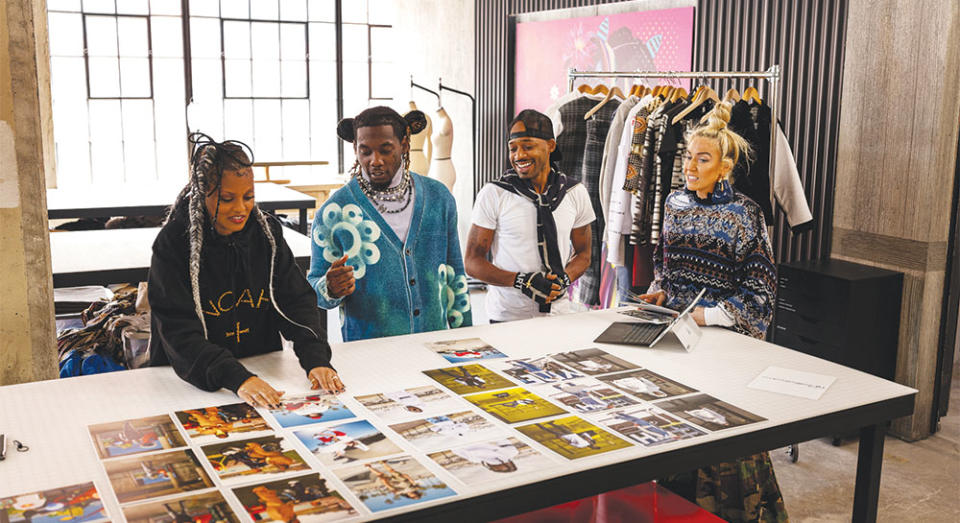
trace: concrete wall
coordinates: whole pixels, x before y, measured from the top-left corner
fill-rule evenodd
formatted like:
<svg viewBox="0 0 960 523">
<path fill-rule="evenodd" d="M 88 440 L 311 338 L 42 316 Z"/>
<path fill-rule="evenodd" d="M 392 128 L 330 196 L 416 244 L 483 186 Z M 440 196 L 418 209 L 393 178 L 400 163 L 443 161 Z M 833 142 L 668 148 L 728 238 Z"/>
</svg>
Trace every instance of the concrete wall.
<svg viewBox="0 0 960 523">
<path fill-rule="evenodd" d="M 49 63 L 47 47 L 45 5 L 42 0 L 6 0 L 0 3 L 0 250 L 3 262 L 0 280 L 0 385 L 54 378 L 57 374 L 57 357 L 52 292 L 52 283 L 45 195 L 47 175 L 54 169 L 46 160 L 52 148 L 52 128 L 49 89 Z"/>
<path fill-rule="evenodd" d="M 474 69 L 475 39 L 474 12 L 475 4 L 474 0 L 396 0 L 397 17 L 394 27 L 394 36 L 397 43 L 395 104 L 398 110 L 407 109 L 409 100 L 413 100 L 419 109 L 435 120 L 437 100 L 432 94 L 419 90 L 410 90 L 409 83 L 411 73 L 416 82 L 437 91 L 438 79 L 442 78 L 444 85 L 473 94 L 475 75 Z M 461 245 L 465 246 L 472 205 L 473 191 L 472 136 L 471 105 L 468 97 L 445 91 L 442 95 L 442 104 L 454 124 L 454 137 L 451 157 L 457 173 L 457 179 L 452 192 L 457 202 L 460 218 L 459 225 Z"/>
<path fill-rule="evenodd" d="M 960 110 L 960 2 L 953 0 L 894 1 L 850 0 L 848 19 L 832 241 L 833 257 L 904 272 L 905 276 L 896 381 L 919 389 L 914 416 L 894 422 L 893 432 L 909 440 L 929 436 L 949 233 Z"/>
</svg>

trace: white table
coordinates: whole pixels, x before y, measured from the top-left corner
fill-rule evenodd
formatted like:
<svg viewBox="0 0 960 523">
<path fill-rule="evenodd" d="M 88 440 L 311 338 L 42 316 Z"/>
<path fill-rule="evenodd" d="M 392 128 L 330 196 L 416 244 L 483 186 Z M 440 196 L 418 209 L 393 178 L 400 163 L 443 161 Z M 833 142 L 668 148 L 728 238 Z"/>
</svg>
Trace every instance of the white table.
<svg viewBox="0 0 960 523">
<path fill-rule="evenodd" d="M 697 350 L 687 354 L 670 335 L 654 349 L 595 344 L 591 341 L 612 322 L 626 318 L 611 311 L 595 312 L 333 345 L 335 364 L 348 387 L 345 403 L 359 415 L 368 419 L 407 451 L 414 448 L 358 405 L 352 396 L 434 383 L 419 371 L 450 365 L 422 346 L 423 342 L 457 338 L 480 337 L 513 358 L 598 346 L 613 354 L 768 419 L 764 421 L 651 448 L 638 446 L 568 462 L 535 443 L 531 445 L 555 459 L 552 467 L 514 477 L 508 475 L 496 484 L 464 485 L 427 459 L 420 459 L 460 495 L 374 514 L 361 510 L 365 520 L 385 517 L 421 521 L 486 521 L 640 483 L 668 474 L 818 437 L 859 429 L 861 436 L 854 514 L 854 521 L 875 521 L 885 425 L 888 420 L 912 413 L 915 390 L 804 354 L 716 328 L 707 328 Z M 0 496 L 91 481 L 103 492 L 110 516 L 118 521 L 121 515 L 90 441 L 87 425 L 237 401 L 230 392 L 205 393 L 179 380 L 169 368 L 151 368 L 110 374 L 0 387 L 0 431 L 31 445 L 30 453 L 8 452 L 8 459 L 0 464 Z M 748 389 L 747 384 L 769 365 L 830 375 L 838 378 L 819 401 Z M 255 372 L 288 394 L 305 391 L 307 383 L 292 352 L 256 356 L 243 361 Z M 332 474 L 324 469 L 321 473 L 354 504 L 360 504 Z M 239 515 L 244 513 L 232 495 L 226 496 Z M 290 434 L 301 453 L 308 454 Z M 530 443 L 523 435 L 512 435 Z"/>
<path fill-rule="evenodd" d="M 50 231 L 50 237 L 54 288 L 146 281 L 151 261 L 153 243 L 160 228 L 138 228 L 83 231 Z M 284 237 L 290 247 L 299 266 L 306 272 L 309 268 L 312 241 L 306 236 L 288 228 L 282 228 Z"/>
</svg>

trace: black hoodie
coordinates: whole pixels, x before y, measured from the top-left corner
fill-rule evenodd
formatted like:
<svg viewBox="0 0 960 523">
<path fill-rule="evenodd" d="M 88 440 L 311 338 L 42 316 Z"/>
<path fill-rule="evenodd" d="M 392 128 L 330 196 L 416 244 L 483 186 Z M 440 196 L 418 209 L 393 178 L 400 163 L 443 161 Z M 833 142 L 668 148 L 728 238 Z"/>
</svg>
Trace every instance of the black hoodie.
<svg viewBox="0 0 960 523">
<path fill-rule="evenodd" d="M 320 323 L 315 292 L 306 280 L 304 271 L 296 265 L 292 252 L 284 240 L 280 224 L 271 216 L 266 217 L 278 245 L 274 271 L 274 293 L 281 311 L 290 319 L 303 326 L 294 325 L 279 314 L 271 301 L 269 284 L 271 248 L 261 226 L 252 213 L 244 229 L 227 236 L 217 234 L 206 219 L 199 277 L 200 296 L 208 337 L 204 337 L 203 328 L 195 310 L 188 267 L 190 252 L 187 215 L 184 204 L 160 231 L 153 245 L 153 253 L 149 275 L 148 297 L 152 313 L 150 350 L 152 366 L 170 364 L 180 377 L 201 389 L 214 391 L 224 387 L 235 392 L 243 382 L 254 375 L 239 362 L 238 358 L 282 350 L 281 335 L 293 342 L 294 351 L 305 371 L 321 366 L 330 367 L 331 351 Z"/>
</svg>

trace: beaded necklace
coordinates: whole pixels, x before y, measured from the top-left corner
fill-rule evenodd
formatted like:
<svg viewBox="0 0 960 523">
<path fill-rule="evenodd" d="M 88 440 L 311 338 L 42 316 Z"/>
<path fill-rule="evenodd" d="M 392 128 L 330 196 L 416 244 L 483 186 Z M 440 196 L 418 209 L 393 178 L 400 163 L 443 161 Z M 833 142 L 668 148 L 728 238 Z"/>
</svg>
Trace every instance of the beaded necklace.
<svg viewBox="0 0 960 523">
<path fill-rule="evenodd" d="M 362 191 L 367 197 L 381 213 L 398 213 L 404 211 L 409 205 L 412 199 L 412 180 L 409 171 L 405 169 L 400 182 L 397 186 L 381 190 L 374 188 L 372 184 L 363 177 L 362 173 L 358 170 L 356 177 Z M 387 209 L 385 203 L 389 203 L 404 202 L 401 208 L 395 209 Z"/>
</svg>

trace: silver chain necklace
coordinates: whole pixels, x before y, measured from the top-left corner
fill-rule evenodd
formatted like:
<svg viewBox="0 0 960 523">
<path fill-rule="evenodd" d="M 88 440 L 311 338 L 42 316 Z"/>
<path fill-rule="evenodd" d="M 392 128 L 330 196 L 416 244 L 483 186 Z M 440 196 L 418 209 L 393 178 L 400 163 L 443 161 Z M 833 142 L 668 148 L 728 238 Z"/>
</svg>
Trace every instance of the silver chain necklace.
<svg viewBox="0 0 960 523">
<path fill-rule="evenodd" d="M 358 172 L 356 176 L 362 191 L 380 212 L 389 214 L 402 212 L 408 207 L 412 199 L 412 179 L 410 175 L 409 170 L 405 170 L 402 176 L 401 181 L 397 186 L 381 190 L 374 188 L 372 184 L 363 177 L 362 173 Z M 398 209 L 387 209 L 385 203 L 391 203 L 405 201 L 403 206 Z"/>
</svg>

